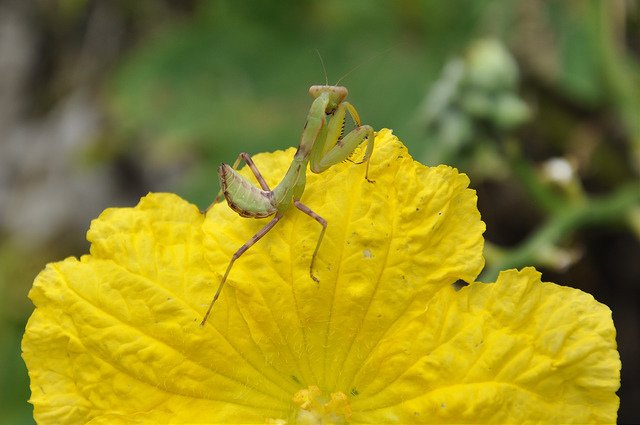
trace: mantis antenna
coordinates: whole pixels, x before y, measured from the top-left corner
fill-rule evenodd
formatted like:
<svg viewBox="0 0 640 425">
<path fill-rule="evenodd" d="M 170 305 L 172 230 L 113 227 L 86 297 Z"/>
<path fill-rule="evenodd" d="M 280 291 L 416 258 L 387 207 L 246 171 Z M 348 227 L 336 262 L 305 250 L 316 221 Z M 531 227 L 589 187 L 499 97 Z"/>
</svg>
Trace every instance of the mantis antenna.
<svg viewBox="0 0 640 425">
<path fill-rule="evenodd" d="M 325 78 L 325 85 L 329 86 L 328 85 L 328 76 L 324 62 L 320 52 L 317 48 L 315 50 L 318 56 L 322 66 Z"/>
<path fill-rule="evenodd" d="M 341 81 L 353 72 L 361 67 L 366 64 L 395 48 L 395 46 L 393 46 L 374 54 L 370 57 L 354 67 L 339 78 L 335 85 L 338 86 Z"/>
</svg>

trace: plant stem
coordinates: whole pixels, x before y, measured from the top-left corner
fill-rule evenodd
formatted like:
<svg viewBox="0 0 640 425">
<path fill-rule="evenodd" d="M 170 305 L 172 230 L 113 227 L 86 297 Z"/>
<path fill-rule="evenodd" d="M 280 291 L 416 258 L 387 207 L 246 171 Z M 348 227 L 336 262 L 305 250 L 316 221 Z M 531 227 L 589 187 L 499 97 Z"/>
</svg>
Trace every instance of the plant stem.
<svg viewBox="0 0 640 425">
<path fill-rule="evenodd" d="M 634 183 L 620 188 L 608 196 L 599 198 L 593 197 L 576 204 L 568 204 L 564 209 L 555 211 L 541 228 L 529 238 L 513 249 L 505 250 L 503 256 L 484 270 L 478 280 L 487 282 L 494 281 L 500 271 L 511 268 L 516 268 L 534 264 L 539 260 L 539 254 L 547 247 L 554 246 L 567 235 L 579 228 L 596 224 L 612 223 L 621 220 L 630 209 L 640 204 L 640 184 Z"/>
</svg>

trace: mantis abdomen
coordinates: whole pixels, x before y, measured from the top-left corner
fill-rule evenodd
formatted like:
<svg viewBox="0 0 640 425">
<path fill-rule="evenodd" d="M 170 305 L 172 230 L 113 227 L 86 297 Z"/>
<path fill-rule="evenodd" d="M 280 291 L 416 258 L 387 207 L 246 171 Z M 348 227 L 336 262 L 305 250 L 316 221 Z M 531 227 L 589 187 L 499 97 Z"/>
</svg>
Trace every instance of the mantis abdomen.
<svg viewBox="0 0 640 425">
<path fill-rule="evenodd" d="M 222 164 L 218 170 L 220 185 L 225 197 L 228 201 L 228 205 L 241 216 L 255 218 L 264 218 L 272 215 L 278 210 L 274 199 L 273 192 L 262 190 L 252 184 L 227 164 Z"/>
</svg>

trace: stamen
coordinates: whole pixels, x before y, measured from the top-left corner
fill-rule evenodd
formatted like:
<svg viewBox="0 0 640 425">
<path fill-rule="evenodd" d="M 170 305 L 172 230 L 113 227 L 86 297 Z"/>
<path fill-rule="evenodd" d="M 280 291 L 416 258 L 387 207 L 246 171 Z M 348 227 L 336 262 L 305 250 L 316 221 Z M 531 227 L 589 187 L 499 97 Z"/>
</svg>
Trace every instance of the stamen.
<svg viewBox="0 0 640 425">
<path fill-rule="evenodd" d="M 300 407 L 296 414 L 296 423 L 303 424 L 342 424 L 348 422 L 352 413 L 348 397 L 342 392 L 336 392 L 332 393 L 328 396 L 321 391 L 317 386 L 309 386 L 308 388 L 298 391 L 293 398 L 293 402 Z"/>
</svg>

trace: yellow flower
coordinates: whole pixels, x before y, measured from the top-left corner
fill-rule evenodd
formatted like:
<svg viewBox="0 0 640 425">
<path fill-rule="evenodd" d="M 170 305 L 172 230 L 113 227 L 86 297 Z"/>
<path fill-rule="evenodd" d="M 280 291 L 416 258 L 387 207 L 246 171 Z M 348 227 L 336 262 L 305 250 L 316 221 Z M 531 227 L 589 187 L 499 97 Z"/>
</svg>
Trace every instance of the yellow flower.
<svg viewBox="0 0 640 425">
<path fill-rule="evenodd" d="M 467 176 L 445 166 L 429 168 L 414 162 L 389 129 L 378 132 L 370 173 L 375 184 L 364 180 L 364 167 L 345 162 L 320 175 L 310 175 L 302 201 L 328 220 L 329 226 L 315 266 L 319 285 L 309 278 L 309 263 L 320 229 L 318 223 L 292 208 L 278 225 L 235 263 L 223 292 L 204 328 L 198 325 L 233 253 L 267 221 L 242 218 L 220 203 L 203 216 L 195 206 L 172 194 L 149 194 L 134 208 L 110 208 L 92 223 L 88 236 L 91 254 L 48 265 L 35 280 L 30 296 L 36 306 L 25 333 L 22 353 L 29 369 L 35 417 L 39 423 L 343 423 L 542 422 L 613 423 L 616 419 L 620 365 L 610 310 L 582 291 L 542 282 L 535 269 L 503 272 L 494 284 L 473 283 L 457 292 L 451 284 L 459 279 L 472 283 L 482 268 L 483 226 Z M 281 177 L 295 150 L 257 155 L 254 159 L 272 188 Z"/>
</svg>

